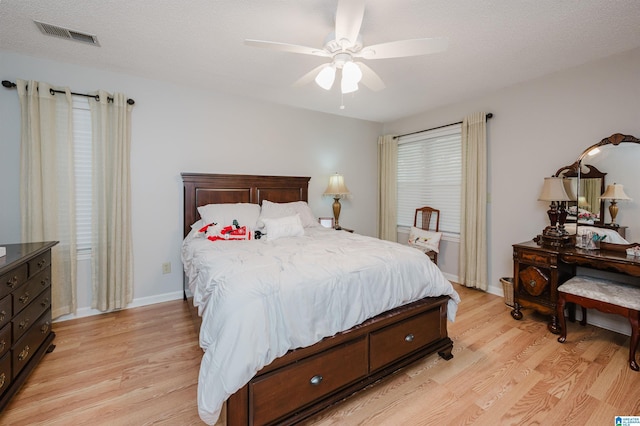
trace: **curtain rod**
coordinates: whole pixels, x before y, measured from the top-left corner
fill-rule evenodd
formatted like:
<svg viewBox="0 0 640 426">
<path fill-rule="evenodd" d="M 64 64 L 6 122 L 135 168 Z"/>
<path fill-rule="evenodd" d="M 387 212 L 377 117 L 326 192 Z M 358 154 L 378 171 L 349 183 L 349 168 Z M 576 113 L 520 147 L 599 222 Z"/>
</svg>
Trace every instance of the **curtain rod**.
<svg viewBox="0 0 640 426">
<path fill-rule="evenodd" d="M 428 129 L 413 132 L 396 136 L 393 137 L 393 139 L 397 139 L 401 137 L 412 135 L 425 132 L 442 128 L 463 123 L 464 122 L 460 121 L 458 122 L 452 123 L 445 125 L 435 127 Z M 493 117 L 493 113 L 487 113 L 486 116 L 486 120 L 487 120 Z"/>
<path fill-rule="evenodd" d="M 2 80 L 2 84 L 5 88 L 12 89 L 17 87 L 15 83 L 7 80 Z M 91 95 L 79 93 L 69 92 L 73 95 L 86 97 L 93 98 L 97 101 L 99 101 L 99 95 Z M 62 94 L 66 92 L 60 90 L 50 89 L 50 93 L 53 95 L 55 93 L 60 93 Z M 127 104 L 134 105 L 135 101 L 132 99 L 127 99 Z M 107 100 L 112 102 L 113 98 L 108 96 Z"/>
</svg>

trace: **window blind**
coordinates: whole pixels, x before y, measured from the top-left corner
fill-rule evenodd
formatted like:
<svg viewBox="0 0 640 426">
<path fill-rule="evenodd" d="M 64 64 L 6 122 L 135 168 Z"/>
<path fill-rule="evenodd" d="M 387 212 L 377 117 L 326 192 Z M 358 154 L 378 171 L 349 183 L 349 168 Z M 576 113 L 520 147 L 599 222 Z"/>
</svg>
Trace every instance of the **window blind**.
<svg viewBox="0 0 640 426">
<path fill-rule="evenodd" d="M 399 226 L 412 226 L 416 207 L 429 206 L 440 210 L 440 231 L 459 235 L 460 228 L 461 166 L 461 125 L 457 124 L 417 134 L 400 137 L 398 143 L 397 219 Z"/>
<path fill-rule="evenodd" d="M 76 218 L 77 248 L 78 254 L 84 253 L 89 254 L 91 250 L 92 240 L 92 140 L 91 114 L 88 99 L 80 96 L 73 96 L 73 121 L 75 188 L 76 206 Z"/>
</svg>

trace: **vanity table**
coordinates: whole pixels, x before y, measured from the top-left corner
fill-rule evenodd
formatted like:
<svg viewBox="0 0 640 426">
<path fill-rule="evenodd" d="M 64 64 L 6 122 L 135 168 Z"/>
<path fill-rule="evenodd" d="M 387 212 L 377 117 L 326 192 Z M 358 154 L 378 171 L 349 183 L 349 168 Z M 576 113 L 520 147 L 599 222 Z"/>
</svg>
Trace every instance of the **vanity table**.
<svg viewBox="0 0 640 426">
<path fill-rule="evenodd" d="M 567 222 L 576 222 L 575 232 L 579 234 L 578 227 L 587 226 L 606 229 L 614 232 L 608 234 L 610 243 L 601 242 L 599 251 L 575 247 L 575 235 L 565 236 L 562 244 L 553 246 L 543 238 L 513 245 L 514 276 L 514 307 L 510 315 L 518 320 L 523 317 L 522 308 L 530 308 L 550 317 L 548 328 L 552 333 L 559 334 L 560 330 L 556 310 L 559 286 L 576 275 L 577 266 L 621 274 L 638 278 L 631 280 L 640 287 L 640 257 L 628 256 L 625 249 L 639 244 L 626 244 L 627 235 L 638 232 L 637 214 L 628 215 L 624 226 L 605 224 L 606 211 L 604 202 L 601 198 L 607 184 L 625 182 L 632 193 L 630 197 L 636 204 L 640 198 L 640 187 L 637 174 L 639 139 L 633 136 L 616 133 L 587 148 L 573 164 L 559 168 L 554 176 L 565 178 L 565 189 L 573 193 L 567 203 Z M 622 237 L 625 244 L 612 244 L 616 232 Z M 592 224 L 586 225 L 579 221 L 590 217 Z"/>
<path fill-rule="evenodd" d="M 640 257 L 627 256 L 625 251 L 618 248 L 614 244 L 607 245 L 599 250 L 590 250 L 574 247 L 559 248 L 542 246 L 533 240 L 513 245 L 514 273 L 514 308 L 511 312 L 512 317 L 518 320 L 523 317 L 521 308 L 531 308 L 541 313 L 551 317 L 548 326 L 549 331 L 555 334 L 560 334 L 560 329 L 556 312 L 556 305 L 558 297 L 557 287 L 575 275 L 577 266 L 618 273 L 635 277 L 639 277 L 635 284 L 640 286 Z"/>
</svg>

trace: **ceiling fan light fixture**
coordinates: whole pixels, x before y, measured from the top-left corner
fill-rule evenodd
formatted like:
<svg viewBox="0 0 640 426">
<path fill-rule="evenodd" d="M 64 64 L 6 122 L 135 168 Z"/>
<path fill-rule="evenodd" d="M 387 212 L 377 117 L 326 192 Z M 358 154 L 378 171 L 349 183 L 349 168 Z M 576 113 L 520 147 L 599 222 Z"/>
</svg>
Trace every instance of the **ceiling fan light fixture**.
<svg viewBox="0 0 640 426">
<path fill-rule="evenodd" d="M 358 86 L 357 82 L 348 80 L 343 76 L 343 77 L 341 81 L 341 92 L 344 94 L 350 93 L 354 92 L 358 90 Z"/>
<path fill-rule="evenodd" d="M 336 69 L 331 65 L 322 69 L 315 78 L 315 82 L 322 88 L 326 90 L 330 90 L 333 85 L 335 79 L 335 75 Z"/>
<path fill-rule="evenodd" d="M 343 65 L 342 74 L 343 82 L 346 78 L 350 82 L 352 82 L 356 84 L 359 83 L 363 76 L 363 74 L 359 66 L 352 61 L 348 61 Z"/>
</svg>

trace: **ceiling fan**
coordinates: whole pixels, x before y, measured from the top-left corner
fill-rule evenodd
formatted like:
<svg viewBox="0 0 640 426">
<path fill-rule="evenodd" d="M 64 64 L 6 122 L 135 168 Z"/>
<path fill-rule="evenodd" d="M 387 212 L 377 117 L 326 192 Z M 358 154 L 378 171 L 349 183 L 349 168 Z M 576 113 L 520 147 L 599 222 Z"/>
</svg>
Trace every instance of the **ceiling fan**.
<svg viewBox="0 0 640 426">
<path fill-rule="evenodd" d="M 330 90 L 334 83 L 337 70 L 341 70 L 341 90 L 343 94 L 356 91 L 360 82 L 372 90 L 377 91 L 384 89 L 385 85 L 379 76 L 369 67 L 359 60 L 368 60 L 394 58 L 413 56 L 435 53 L 446 50 L 448 42 L 446 38 L 425 38 L 404 40 L 384 43 L 368 46 L 363 45 L 360 31 L 365 9 L 365 0 L 339 0 L 335 20 L 335 31 L 329 34 L 325 40 L 324 48 L 315 48 L 285 43 L 249 39 L 245 39 L 245 44 L 253 46 L 288 52 L 331 58 L 331 62 L 323 64 L 315 68 L 298 80 L 293 86 L 298 86 L 306 84 L 313 80 L 321 87 L 326 90 Z"/>
</svg>

